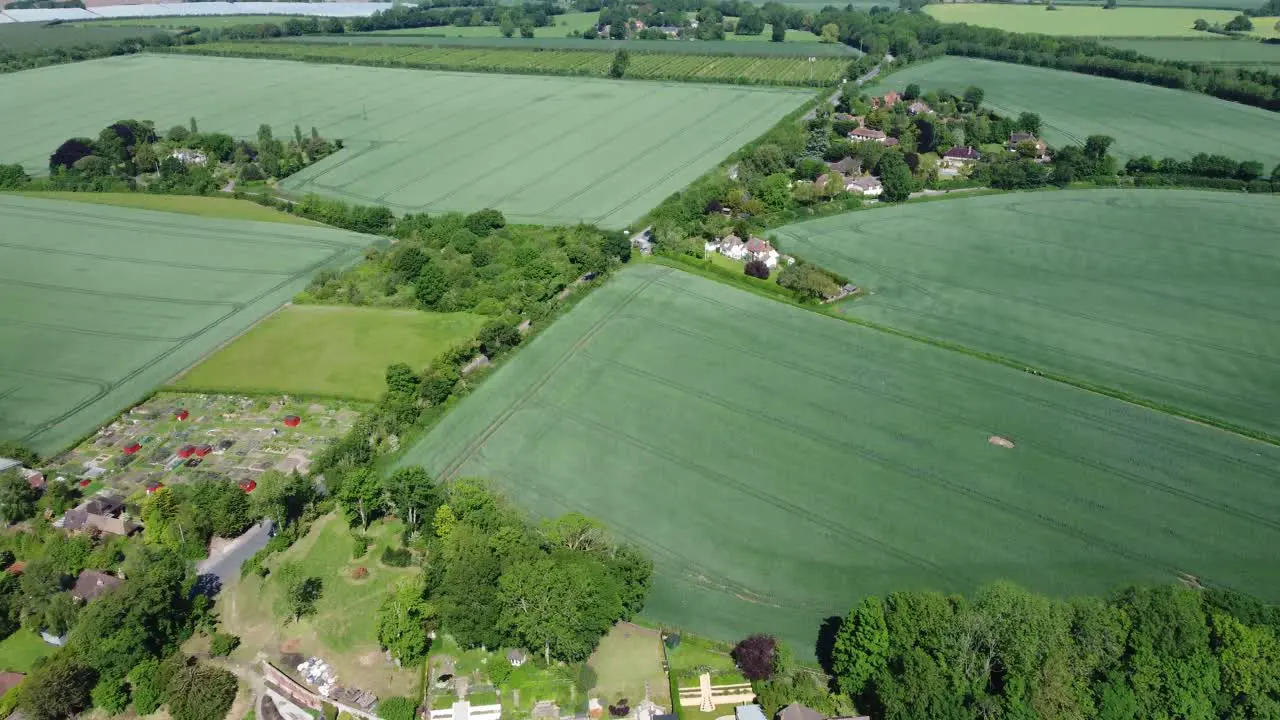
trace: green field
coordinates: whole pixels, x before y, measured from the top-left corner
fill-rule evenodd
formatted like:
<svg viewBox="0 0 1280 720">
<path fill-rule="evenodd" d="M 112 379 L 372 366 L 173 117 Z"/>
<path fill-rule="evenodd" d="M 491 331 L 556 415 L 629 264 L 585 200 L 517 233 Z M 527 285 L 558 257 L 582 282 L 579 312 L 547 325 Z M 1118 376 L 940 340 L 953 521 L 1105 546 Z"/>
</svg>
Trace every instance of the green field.
<svg viewBox="0 0 1280 720">
<path fill-rule="evenodd" d="M 1273 239 L 1280 217 L 1280 203 L 1273 197 L 1193 191 L 1103 191 L 1099 190 L 991 196 L 834 217 L 785 227 L 776 232 L 787 250 L 857 278 L 871 296 L 847 306 L 847 313 L 922 335 L 940 338 L 1214 418 L 1280 436 L 1280 330 L 1270 310 L 1280 302 L 1280 288 L 1267 280 L 1280 274 L 1280 251 Z"/>
<path fill-rule="evenodd" d="M 816 44 L 820 42 L 819 36 L 805 30 L 787 29 L 784 42 L 792 42 L 808 44 Z M 756 35 L 741 35 L 732 33 L 726 34 L 725 40 L 735 42 L 765 42 L 772 43 L 771 30 L 767 26 L 765 31 Z"/>
<path fill-rule="evenodd" d="M 612 227 L 624 226 L 714 166 L 808 98 L 810 90 L 446 73 L 173 55 L 120 57 L 0 76 L 0 124 L 13 130 L 0 136 L 0 162 L 21 162 L 34 172 L 43 168 L 52 149 L 68 137 L 90 134 L 123 117 L 152 119 L 162 129 L 196 116 L 201 126 L 248 137 L 264 122 L 282 131 L 297 124 L 346 141 L 347 148 L 290 179 L 285 187 L 298 192 L 318 192 L 366 203 L 383 203 L 398 211 L 475 210 L 494 206 L 515 222 L 568 223 L 584 220 Z M 44 120 L 30 123 L 33 112 Z"/>
<path fill-rule="evenodd" d="M 1209 40 L 1116 39 L 1105 41 L 1106 45 L 1122 49 L 1135 51 L 1143 55 L 1160 59 L 1184 61 L 1231 67 L 1251 67 L 1256 66 L 1260 69 L 1280 65 L 1280 44 L 1269 44 L 1253 41 Z"/>
<path fill-rule="evenodd" d="M 98 44 L 107 44 L 133 38 L 142 38 L 161 30 L 157 28 L 115 27 L 69 23 L 51 26 L 44 23 L 0 23 L 0 51 L 25 52 L 38 49 L 56 49 Z"/>
<path fill-rule="evenodd" d="M 474 38 L 478 37 L 497 38 L 502 37 L 500 25 L 483 25 L 481 26 L 437 26 L 378 31 L 382 35 L 423 35 L 443 37 Z M 574 30 L 582 31 L 594 26 L 600 14 L 593 13 L 569 13 L 553 16 L 555 25 L 535 28 L 535 37 L 563 37 Z M 528 40 L 521 38 L 517 29 L 513 39 Z"/>
<path fill-rule="evenodd" d="M 926 89 L 947 88 L 957 93 L 971 83 L 985 88 L 985 105 L 1014 116 L 1023 111 L 1037 112 L 1044 120 L 1044 137 L 1050 145 L 1081 144 L 1089 134 L 1106 134 L 1117 140 L 1111 152 L 1122 157 L 1147 154 L 1157 157 L 1187 158 L 1199 152 L 1224 154 L 1237 160 L 1260 160 L 1268 170 L 1280 161 L 1280 140 L 1276 113 L 1203 95 L 1096 76 L 961 57 L 949 57 L 907 68 L 888 77 L 883 84 L 900 90 L 912 82 Z"/>
<path fill-rule="evenodd" d="M 0 671 L 20 672 L 25 673 L 29 672 L 36 661 L 52 653 L 57 648 L 44 642 L 40 635 L 26 628 L 19 628 L 6 638 L 0 642 Z"/>
<path fill-rule="evenodd" d="M 75 24 L 81 26 L 104 27 L 131 27 L 144 26 L 170 28 L 186 28 L 190 27 L 207 28 L 218 28 L 242 25 L 252 25 L 270 23 L 283 23 L 292 18 L 303 17 L 299 15 L 274 15 L 252 14 L 253 15 L 167 16 L 107 19 L 80 22 Z"/>
<path fill-rule="evenodd" d="M 403 362 L 420 370 L 443 351 L 475 335 L 485 318 L 467 313 L 433 313 L 405 310 L 303 305 L 285 307 L 175 381 L 174 388 L 221 392 L 275 392 L 293 395 L 342 397 L 360 400 L 376 400 L 385 390 L 385 368 L 392 363 Z"/>
<path fill-rule="evenodd" d="M 215 218 L 258 221 L 322 227 L 322 224 L 249 201 L 227 197 L 166 195 L 135 193 L 57 192 L 24 192 L 22 196 L 58 200 L 63 200 L 169 212 Z"/>
<path fill-rule="evenodd" d="M 42 454 L 56 451 L 84 435 L 274 309 L 302 289 L 319 269 L 351 263 L 372 238 L 327 228 L 216 219 L 160 212 L 14 196 L 0 196 L 0 349 L 0 434 L 27 442 Z"/>
<path fill-rule="evenodd" d="M 841 43 L 828 44 L 817 42 L 769 42 L 658 40 L 619 40 L 540 36 L 531 39 L 494 37 L 444 37 L 428 28 L 420 29 L 356 34 L 303 36 L 272 41 L 290 44 L 325 45 L 384 45 L 510 49 L 572 50 L 611 53 L 621 48 L 636 54 L 732 55 L 739 56 L 807 58 L 811 56 L 844 58 L 846 63 L 859 54 L 856 49 Z M 735 36 L 741 39 L 760 40 L 759 36 Z M 816 41 L 816 36 L 799 31 Z"/>
<path fill-rule="evenodd" d="M 625 271 L 540 335 L 407 452 L 403 462 L 425 464 L 436 477 L 485 476 L 537 516 L 582 511 L 645 548 L 657 563 L 645 616 L 729 641 L 767 627 L 807 654 L 822 618 L 843 613 L 862 595 L 914 588 L 966 589 L 1004 577 L 1057 595 L 1099 593 L 1125 582 L 1171 582 L 1183 571 L 1272 600 L 1280 599 L 1280 577 L 1271 571 L 1280 534 L 1280 449 L 987 362 L 809 312 L 669 269 L 649 264 Z M 1013 439 L 1016 449 L 1000 449 L 988 441 L 995 433 Z"/>
<path fill-rule="evenodd" d="M 1186 8 L 1160 8 L 1120 7 L 1106 11 L 1100 5 L 1062 7 L 1055 11 L 1047 11 L 1043 5 L 1015 5 L 1004 3 L 946 3 L 927 5 L 927 12 L 940 21 L 950 23 L 963 23 L 1015 32 L 1065 36 L 1102 37 L 1204 37 L 1208 34 L 1193 30 L 1194 20 L 1203 19 L 1212 24 L 1225 24 L 1238 13 L 1233 11 Z"/>
</svg>

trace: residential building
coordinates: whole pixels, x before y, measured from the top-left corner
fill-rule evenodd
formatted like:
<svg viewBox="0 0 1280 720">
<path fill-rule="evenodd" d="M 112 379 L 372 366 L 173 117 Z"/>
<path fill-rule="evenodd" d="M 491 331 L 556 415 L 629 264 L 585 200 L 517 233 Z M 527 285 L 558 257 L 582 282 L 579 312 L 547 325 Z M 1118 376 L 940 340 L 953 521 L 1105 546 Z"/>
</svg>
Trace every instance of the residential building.
<svg viewBox="0 0 1280 720">
<path fill-rule="evenodd" d="M 139 529 L 139 525 L 120 517 L 124 508 L 124 500 L 119 496 L 107 493 L 103 493 L 82 503 L 74 509 L 68 511 L 60 518 L 53 523 L 54 527 L 70 532 L 95 531 L 122 536 L 127 536 Z"/>
<path fill-rule="evenodd" d="M 847 156 L 836 162 L 828 162 L 827 165 L 829 169 L 841 175 L 857 175 L 861 170 L 861 160 Z"/>
<path fill-rule="evenodd" d="M 916 115 L 929 114 L 933 112 L 930 106 L 922 101 L 917 100 L 909 105 L 907 109 L 909 114 Z"/>
<path fill-rule="evenodd" d="M 873 97 L 871 100 L 873 108 L 891 108 L 900 101 L 901 97 L 896 91 L 891 91 L 882 97 Z"/>
<path fill-rule="evenodd" d="M 887 147 L 893 147 L 897 146 L 900 142 L 898 138 L 892 137 L 887 137 L 882 143 Z"/>
<path fill-rule="evenodd" d="M 971 147 L 954 147 L 944 152 L 941 158 L 941 164 L 946 167 L 960 168 L 971 165 L 981 158 L 981 154 L 975 149 Z"/>
<path fill-rule="evenodd" d="M 769 242 L 761 238 L 755 237 L 751 237 L 745 245 L 746 255 L 749 260 L 755 260 L 763 262 L 771 269 L 777 266 L 780 254 Z"/>
<path fill-rule="evenodd" d="M 779 711 L 777 715 L 777 720 L 826 720 L 825 716 L 817 711 L 806 706 L 797 703 L 793 703 L 786 706 Z"/>
<path fill-rule="evenodd" d="M 849 132 L 848 137 L 854 141 L 872 141 L 884 143 L 887 137 L 884 132 L 872 128 L 860 127 Z"/>
<path fill-rule="evenodd" d="M 512 667 L 521 667 L 528 659 L 528 655 L 523 649 L 512 649 L 506 653 L 506 657 L 509 663 Z"/>
<path fill-rule="evenodd" d="M 80 574 L 70 592 L 73 598 L 82 602 L 88 602 L 112 590 L 123 583 L 122 579 L 106 573 L 94 570 L 84 570 Z"/>
<path fill-rule="evenodd" d="M 201 151 L 188 149 L 176 149 L 171 154 L 172 157 L 188 165 L 205 165 L 208 160 L 207 155 Z"/>
<path fill-rule="evenodd" d="M 1025 142 L 1032 143 L 1036 149 L 1035 159 L 1044 159 L 1047 155 L 1047 145 L 1033 134 L 1020 132 L 1011 134 L 1007 147 L 1009 151 L 1016 152 L 1021 144 Z"/>
<path fill-rule="evenodd" d="M 733 259 L 740 260 L 744 260 L 747 254 L 746 243 L 739 237 L 732 233 L 721 240 L 718 246 L 718 252 Z"/>
<path fill-rule="evenodd" d="M 845 189 L 852 193 L 861 195 L 865 197 L 879 197 L 883 192 L 883 186 L 879 179 L 873 176 L 867 176 L 847 178 Z"/>
</svg>

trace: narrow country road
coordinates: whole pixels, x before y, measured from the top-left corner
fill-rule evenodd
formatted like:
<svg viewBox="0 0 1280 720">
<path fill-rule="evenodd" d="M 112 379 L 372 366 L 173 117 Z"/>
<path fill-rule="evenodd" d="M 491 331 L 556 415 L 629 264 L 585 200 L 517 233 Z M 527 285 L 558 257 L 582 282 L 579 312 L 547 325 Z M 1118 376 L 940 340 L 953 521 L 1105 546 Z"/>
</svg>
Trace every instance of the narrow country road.
<svg viewBox="0 0 1280 720">
<path fill-rule="evenodd" d="M 196 569 L 198 575 L 211 574 L 217 576 L 223 585 L 238 578 L 241 565 L 266 545 L 270 539 L 274 525 L 273 520 L 267 519 L 251 528 L 220 551 L 197 564 Z"/>
</svg>

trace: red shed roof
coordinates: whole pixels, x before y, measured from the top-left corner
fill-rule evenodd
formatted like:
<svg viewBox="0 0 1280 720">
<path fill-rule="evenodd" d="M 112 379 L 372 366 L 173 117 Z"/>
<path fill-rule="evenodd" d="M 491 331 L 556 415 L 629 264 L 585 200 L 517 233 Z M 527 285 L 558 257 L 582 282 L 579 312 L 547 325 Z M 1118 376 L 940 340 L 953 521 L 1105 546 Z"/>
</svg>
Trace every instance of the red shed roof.
<svg viewBox="0 0 1280 720">
<path fill-rule="evenodd" d="M 134 442 L 122 448 L 125 455 L 131 455 L 137 452 L 140 448 L 140 443 Z"/>
<path fill-rule="evenodd" d="M 189 412 L 185 409 L 181 409 L 175 413 L 175 418 L 180 421 L 185 420 L 189 417 Z"/>
<path fill-rule="evenodd" d="M 300 417 L 295 415 L 291 415 L 284 418 L 284 424 L 288 427 L 297 427 L 300 423 Z"/>
</svg>

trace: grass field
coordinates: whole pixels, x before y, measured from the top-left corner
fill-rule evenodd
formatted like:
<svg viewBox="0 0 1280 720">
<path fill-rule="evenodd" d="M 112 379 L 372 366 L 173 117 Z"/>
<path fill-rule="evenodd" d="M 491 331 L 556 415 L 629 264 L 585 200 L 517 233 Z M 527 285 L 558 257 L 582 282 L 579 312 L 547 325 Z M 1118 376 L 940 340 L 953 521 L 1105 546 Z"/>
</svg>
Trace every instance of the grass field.
<svg viewBox="0 0 1280 720">
<path fill-rule="evenodd" d="M 486 319 L 466 313 L 433 313 L 405 310 L 303 305 L 285 307 L 175 381 L 174 388 L 224 392 L 276 392 L 293 395 L 332 396 L 375 401 L 385 390 L 385 368 L 392 363 L 404 362 L 416 369 L 424 368 L 432 359 L 451 346 L 475 335 Z"/>
<path fill-rule="evenodd" d="M 37 660 L 51 654 L 57 648 L 44 642 L 39 635 L 25 628 L 20 628 L 0 642 L 0 671 L 19 672 L 25 673 L 29 672 Z"/>
<path fill-rule="evenodd" d="M 597 681 L 591 696 L 601 698 L 604 705 L 612 704 L 623 698 L 628 699 L 634 707 L 646 696 L 646 686 L 651 700 L 661 706 L 670 707 L 670 689 L 664 669 L 663 647 L 659 631 L 622 621 L 602 638 L 597 648 L 587 661 L 597 675 Z"/>
<path fill-rule="evenodd" d="M 1147 154 L 1157 157 L 1187 158 L 1199 152 L 1224 154 L 1237 160 L 1259 160 L 1269 169 L 1280 161 L 1280 134 L 1275 113 L 1198 94 L 1113 79 L 1040 68 L 959 57 L 947 57 L 891 74 L 883 84 L 900 90 L 910 83 L 917 83 L 923 88 L 946 88 L 958 92 L 972 83 L 985 88 L 985 104 L 1007 115 L 1031 110 L 1043 117 L 1045 139 L 1050 145 L 1081 144 L 1089 134 L 1106 134 L 1116 139 L 1112 152 L 1122 157 Z"/>
<path fill-rule="evenodd" d="M 1249 41 L 1211 40 L 1114 39 L 1104 43 L 1122 49 L 1131 50 L 1150 57 L 1232 67 L 1255 67 L 1266 70 L 1268 66 L 1280 66 L 1280 45 Z"/>
<path fill-rule="evenodd" d="M 71 23 L 52 26 L 42 23 L 15 23 L 0 23 L 0 51 L 24 52 L 37 49 L 49 49 L 68 48 L 85 45 L 114 43 L 125 39 L 145 37 L 160 30 L 156 28 L 120 27 L 75 24 Z"/>
<path fill-rule="evenodd" d="M 215 219 L 133 209 L 14 196 L 0 196 L 0 349 L 0 434 L 27 442 L 42 453 L 52 453 L 88 433 L 104 421 L 292 297 L 319 269 L 351 263 L 372 238 L 327 228 Z"/>
<path fill-rule="evenodd" d="M 645 616 L 729 641 L 766 627 L 810 652 L 821 619 L 846 612 L 861 595 L 913 588 L 964 590 L 1002 577 L 1057 594 L 1099 593 L 1125 582 L 1171 582 L 1183 571 L 1272 600 L 1280 599 L 1280 578 L 1270 571 L 1280 533 L 1280 449 L 969 357 L 792 307 L 666 268 L 646 265 L 625 271 L 534 340 L 407 453 L 402 462 L 425 464 L 436 477 L 485 476 L 536 515 L 584 511 L 648 550 L 657 566 Z M 1014 439 L 1017 448 L 1004 450 L 988 442 L 993 433 Z"/>
<path fill-rule="evenodd" d="M 1280 220 L 1280 203 L 1269 197 L 1194 191 L 1081 191 L 980 197 L 836 217 L 784 227 L 777 234 L 786 250 L 854 276 L 872 295 L 847 306 L 847 313 L 922 335 L 941 338 L 1208 416 L 1280 436 L 1280 329 L 1269 310 L 1280 302 L 1280 289 L 1266 279 L 1280 274 L 1280 252 L 1271 238 Z"/>
<path fill-rule="evenodd" d="M 784 42 L 809 43 L 816 44 L 820 42 L 819 36 L 805 30 L 787 29 Z M 756 35 L 741 35 L 732 33 L 726 34 L 725 40 L 733 42 L 772 42 L 771 30 L 766 25 L 766 31 Z"/>
<path fill-rule="evenodd" d="M 379 31 L 382 35 L 424 35 L 467 38 L 484 37 L 498 38 L 502 37 L 500 25 L 486 25 L 482 26 L 438 26 Z M 569 13 L 553 16 L 555 25 L 535 28 L 535 37 L 562 37 L 575 30 L 582 31 L 595 25 L 600 13 Z M 528 40 L 521 38 L 517 29 L 513 39 Z"/>
<path fill-rule="evenodd" d="M 811 56 L 844 58 L 845 63 L 858 55 L 859 51 L 841 43 L 828 44 L 808 41 L 775 43 L 769 42 L 661 40 L 619 40 L 540 36 L 531 39 L 492 37 L 444 37 L 428 28 L 421 29 L 354 34 L 305 36 L 277 41 L 292 44 L 323 45 L 410 45 L 432 47 L 461 47 L 503 49 L 577 50 L 612 53 L 621 48 L 636 54 L 730 55 L 739 56 L 807 58 Z M 816 40 L 816 36 L 801 32 Z"/>
<path fill-rule="evenodd" d="M 231 657 L 249 663 L 259 651 L 271 658 L 278 658 L 283 650 L 324 657 L 347 684 L 381 695 L 411 695 L 418 679 L 417 668 L 400 670 L 386 661 L 376 639 L 376 610 L 389 586 L 418 572 L 417 567 L 397 568 L 383 565 L 378 559 L 385 547 L 400 547 L 399 536 L 402 526 L 398 521 L 378 521 L 367 532 L 374 541 L 364 557 L 352 559 L 352 532 L 343 518 L 335 513 L 317 520 L 308 534 L 285 552 L 272 556 L 267 565 L 274 570 L 286 562 L 299 562 L 305 575 L 322 578 L 323 590 L 314 615 L 296 623 L 286 623 L 273 609 L 281 589 L 271 576 L 242 578 L 221 592 L 216 608 L 227 631 L 239 635 L 243 642 Z M 356 567 L 366 567 L 368 576 L 356 581 L 351 576 Z"/>
<path fill-rule="evenodd" d="M 161 211 L 215 218 L 272 222 L 323 228 L 322 224 L 246 200 L 241 200 L 228 197 L 199 196 L 157 195 L 141 193 L 39 192 L 20 193 L 26 197 L 60 200 Z"/>
<path fill-rule="evenodd" d="M 151 118 L 161 129 L 195 116 L 202 127 L 251 137 L 262 122 L 283 131 L 297 124 L 346 141 L 347 149 L 290 178 L 285 187 L 298 192 L 319 192 L 365 203 L 384 203 L 399 211 L 475 210 L 495 206 L 514 222 L 569 223 L 584 220 L 621 228 L 711 168 L 808 98 L 812 91 L 784 89 L 450 73 L 183 56 L 129 56 L 0 76 L 0 123 L 15 130 L 0 136 L 0 160 L 22 163 L 34 171 L 43 167 L 51 150 L 68 137 L 90 134 L 122 117 Z M 33 112 L 42 115 L 42 123 L 27 122 Z"/>
<path fill-rule="evenodd" d="M 1195 31 L 1193 25 L 1196 19 L 1203 19 L 1212 24 L 1225 24 L 1238 13 L 1233 11 L 1189 8 L 1164 8 L 1120 7 L 1106 11 L 1100 6 L 1067 6 L 1051 12 L 1041 5 L 1015 5 L 1004 3 L 946 3 L 926 5 L 927 12 L 940 21 L 950 23 L 963 23 L 1015 32 L 1065 36 L 1102 37 L 1205 37 L 1207 33 Z"/>
</svg>

